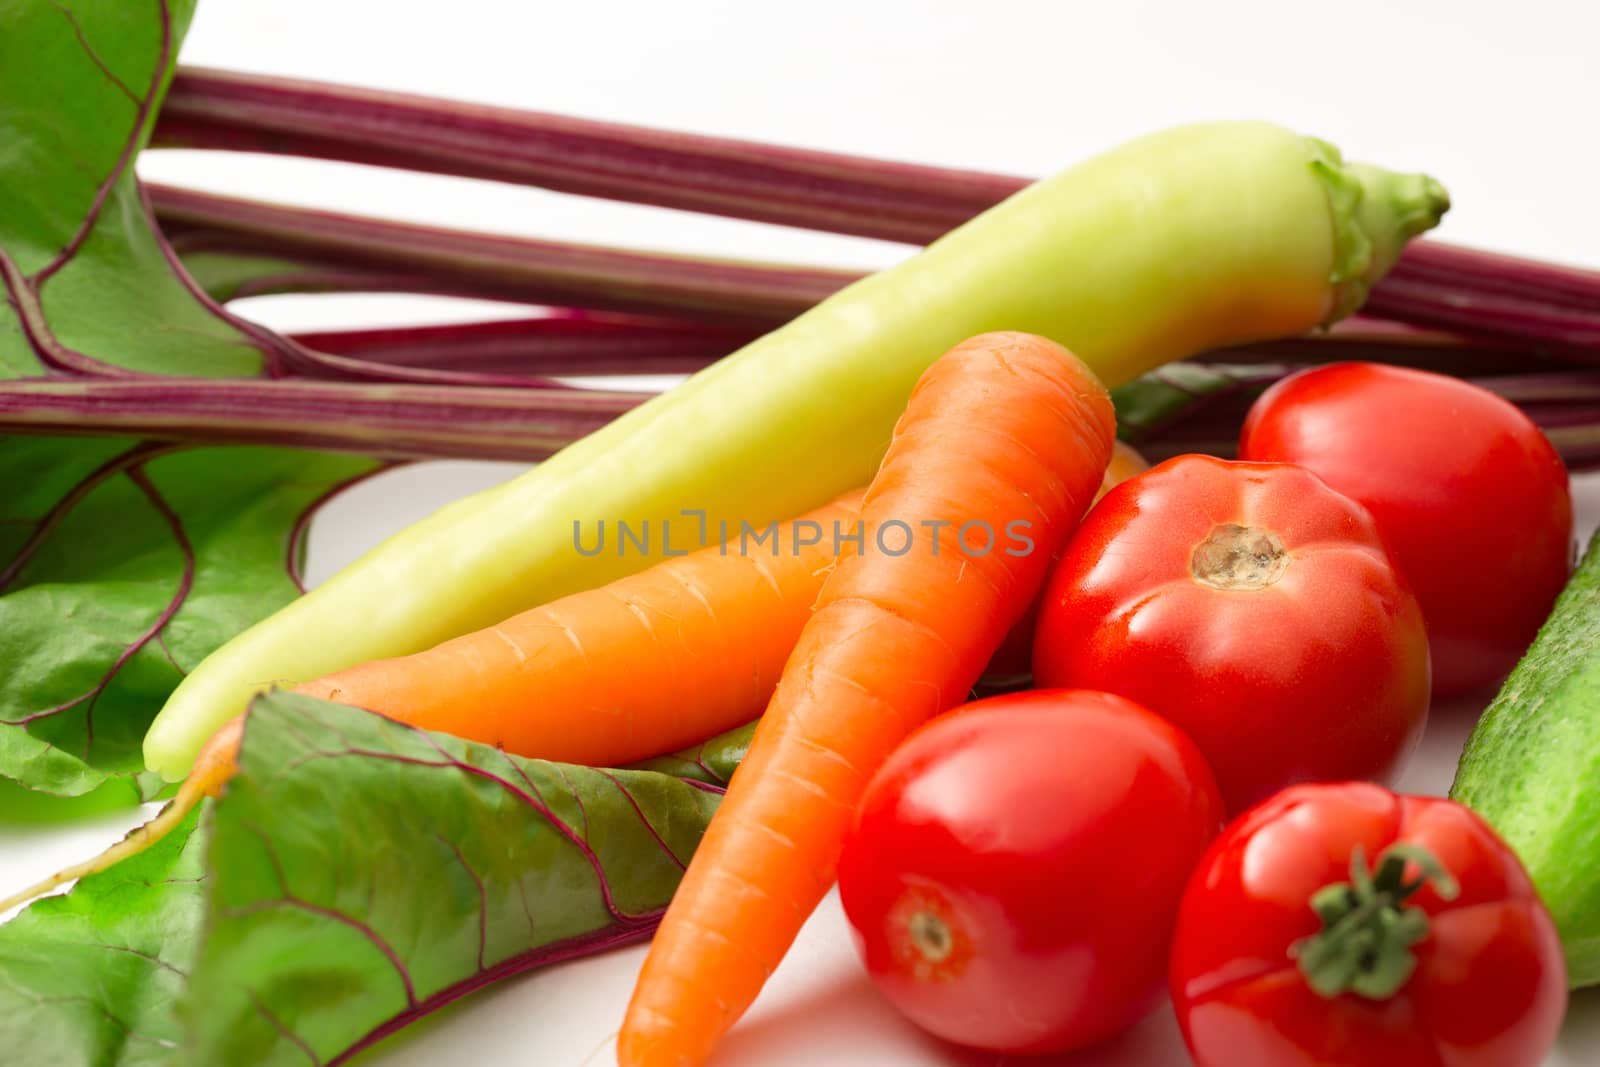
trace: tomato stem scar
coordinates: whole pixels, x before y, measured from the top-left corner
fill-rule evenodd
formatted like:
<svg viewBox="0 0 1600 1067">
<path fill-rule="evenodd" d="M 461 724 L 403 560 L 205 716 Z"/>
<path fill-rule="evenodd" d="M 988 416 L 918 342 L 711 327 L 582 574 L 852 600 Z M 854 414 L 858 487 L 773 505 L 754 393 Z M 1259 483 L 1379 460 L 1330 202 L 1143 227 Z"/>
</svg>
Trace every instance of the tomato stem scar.
<svg viewBox="0 0 1600 1067">
<path fill-rule="evenodd" d="M 1195 547 L 1190 559 L 1190 572 L 1197 581 L 1214 588 L 1225 590 L 1257 590 L 1272 586 L 1287 571 L 1291 558 L 1280 537 L 1270 529 L 1229 523 L 1215 526 L 1206 539 Z"/>
</svg>

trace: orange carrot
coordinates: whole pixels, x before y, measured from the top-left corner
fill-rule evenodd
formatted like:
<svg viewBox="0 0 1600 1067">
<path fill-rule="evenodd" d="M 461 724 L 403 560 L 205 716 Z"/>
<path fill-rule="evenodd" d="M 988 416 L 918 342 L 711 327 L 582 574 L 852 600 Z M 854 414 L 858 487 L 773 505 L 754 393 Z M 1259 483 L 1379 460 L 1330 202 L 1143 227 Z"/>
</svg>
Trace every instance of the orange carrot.
<svg viewBox="0 0 1600 1067">
<path fill-rule="evenodd" d="M 673 751 L 748 722 L 762 711 L 834 562 L 835 531 L 848 535 L 859 520 L 859 491 L 779 528 L 773 538 L 760 529 L 742 539 L 731 529 L 729 541 L 669 560 L 603 587 L 571 595 L 413 655 L 367 663 L 296 687 L 295 691 L 371 710 L 424 729 L 451 733 L 529 757 L 589 765 L 617 765 Z"/>
<path fill-rule="evenodd" d="M 974 694 L 984 695 L 1023 687 L 1030 682 L 1034 631 L 1043 594 L 1042 589 L 1039 597 L 1033 602 L 1017 624 L 1013 626 L 988 664 Z M 1149 465 L 1142 455 L 1125 443 L 1118 441 L 1114 443 L 1109 462 L 1095 497 L 1095 503 L 1117 485 L 1148 469 Z"/>
<path fill-rule="evenodd" d="M 1107 392 L 1080 361 L 1055 343 L 1027 334 L 993 333 L 973 338 L 942 356 L 920 379 L 862 507 L 869 538 L 863 550 L 843 558 L 828 578 L 741 765 L 656 934 L 621 1032 L 618 1051 L 622 1067 L 682 1067 L 701 1063 L 755 997 L 834 878 L 840 842 L 870 775 L 916 725 L 962 701 L 989 657 L 1034 597 L 1058 546 L 1076 525 L 1101 482 L 1110 454 L 1115 419 Z M 964 523 L 987 523 L 1000 540 L 984 555 L 982 527 L 971 529 L 968 552 L 956 540 Z M 1031 552 L 1005 537 L 1008 523 L 1026 522 Z M 914 535 L 910 550 L 895 556 L 906 540 L 905 528 Z"/>
<path fill-rule="evenodd" d="M 413 655 L 369 663 L 296 687 L 297 691 L 371 710 L 414 726 L 457 735 L 527 757 L 602 766 L 624 764 L 687 746 L 752 720 L 765 705 L 835 559 L 835 547 L 858 523 L 861 494 L 857 490 L 793 522 L 749 531 L 730 529 L 730 541 L 671 558 L 605 586 L 571 595 Z M 217 795 L 235 772 L 243 715 L 226 722 L 206 743 L 173 801 L 157 816 L 103 853 L 0 902 L 2 911 L 144 850 L 176 827 L 202 798 Z"/>
</svg>

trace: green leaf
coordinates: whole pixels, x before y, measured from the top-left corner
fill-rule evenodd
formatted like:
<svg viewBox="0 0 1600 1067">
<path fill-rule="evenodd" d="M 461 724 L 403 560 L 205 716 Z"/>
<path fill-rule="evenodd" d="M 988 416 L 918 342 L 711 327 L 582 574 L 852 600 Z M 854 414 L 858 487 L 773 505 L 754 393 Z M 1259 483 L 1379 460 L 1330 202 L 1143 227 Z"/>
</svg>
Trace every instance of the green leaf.
<svg viewBox="0 0 1600 1067">
<path fill-rule="evenodd" d="M 682 779 L 701 782 L 721 787 L 728 786 L 734 771 L 747 753 L 758 722 L 751 722 L 679 752 L 632 764 L 632 769 L 654 771 Z"/>
<path fill-rule="evenodd" d="M 119 781 L 128 801 L 157 789 L 154 776 L 142 776 L 141 737 L 171 689 L 204 655 L 297 594 L 291 557 L 308 510 L 336 487 L 375 468 L 373 460 L 267 448 L 177 448 L 121 438 L 11 438 L 0 438 L 0 659 L 8 673 L 0 694 L 0 774 L 34 790 L 74 797 Z M 270 337 L 219 310 L 183 271 L 152 220 L 133 170 L 172 74 L 195 0 L 43 0 L 0 4 L 0 324 L 0 378 L 111 377 L 132 373 L 203 378 L 261 374 Z"/>
<path fill-rule="evenodd" d="M 1176 362 L 1162 366 L 1112 390 L 1118 421 L 1118 434 L 1121 439 L 1137 446 L 1179 422 L 1190 419 L 1223 401 L 1247 402 L 1291 369 L 1279 364 L 1239 364 Z"/>
<path fill-rule="evenodd" d="M 142 738 L 151 720 L 180 678 L 220 643 L 297 595 L 298 535 L 313 508 L 336 488 L 374 469 L 374 460 L 256 447 L 179 448 L 112 439 L 12 438 L 0 440 L 0 656 L 7 667 L 6 684 L 0 688 L 0 773 L 35 789 L 62 795 L 81 795 L 119 777 L 139 789 Z"/>
<path fill-rule="evenodd" d="M 30 1065 L 148 1067 L 173 1063 L 184 1036 L 174 1009 L 186 991 L 205 916 L 205 832 L 197 829 L 198 811 L 174 832 L 144 852 L 83 882 L 70 894 L 41 900 L 0 929 L 0 1047 L 5 1048 L 6 1062 Z"/>
<path fill-rule="evenodd" d="M 0 201 L 0 276 L 8 301 L 0 311 L 0 376 L 35 377 L 50 369 L 113 374 L 120 368 L 151 373 L 215 377 L 258 373 L 264 360 L 257 341 L 198 294 L 154 226 L 138 185 L 133 165 L 147 141 L 176 63 L 179 45 L 193 13 L 196 0 L 43 0 L 0 4 Z"/>
<path fill-rule="evenodd" d="M 23 1052 L 21 1062 L 77 1067 L 241 1064 L 294 1065 L 335 1060 L 502 977 L 649 935 L 721 798 L 719 790 L 654 772 L 597 770 L 515 758 L 494 748 L 418 731 L 364 711 L 277 691 L 256 699 L 246 725 L 238 772 L 223 797 L 150 850 L 81 882 L 66 896 L 41 901 L 0 931 L 0 1047 Z"/>
</svg>

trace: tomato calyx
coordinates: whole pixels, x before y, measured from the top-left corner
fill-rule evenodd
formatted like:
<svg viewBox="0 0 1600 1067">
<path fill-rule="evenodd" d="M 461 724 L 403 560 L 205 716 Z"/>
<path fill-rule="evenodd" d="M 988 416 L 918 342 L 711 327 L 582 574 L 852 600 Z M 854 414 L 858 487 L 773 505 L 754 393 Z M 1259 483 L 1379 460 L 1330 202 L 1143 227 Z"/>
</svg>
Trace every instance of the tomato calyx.
<svg viewBox="0 0 1600 1067">
<path fill-rule="evenodd" d="M 1274 531 L 1261 527 L 1227 523 L 1214 526 L 1206 539 L 1195 546 L 1190 558 L 1190 573 L 1200 583 L 1220 590 L 1259 590 L 1276 583 L 1288 568 L 1290 556 L 1281 539 Z"/>
<path fill-rule="evenodd" d="M 1309 903 L 1324 924 L 1321 932 L 1296 942 L 1289 950 L 1307 984 L 1322 997 L 1330 999 L 1349 992 L 1377 1001 L 1391 997 L 1409 981 L 1418 963 L 1411 947 L 1428 936 L 1428 915 L 1405 902 L 1430 882 L 1438 896 L 1448 902 L 1459 894 L 1458 882 L 1430 852 L 1419 846 L 1397 842 L 1380 854 L 1375 871 L 1368 868 L 1364 847 L 1357 845 L 1351 857 L 1350 881 L 1332 884 L 1316 892 Z M 1408 882 L 1404 874 L 1411 863 L 1421 871 L 1418 877 Z"/>
</svg>

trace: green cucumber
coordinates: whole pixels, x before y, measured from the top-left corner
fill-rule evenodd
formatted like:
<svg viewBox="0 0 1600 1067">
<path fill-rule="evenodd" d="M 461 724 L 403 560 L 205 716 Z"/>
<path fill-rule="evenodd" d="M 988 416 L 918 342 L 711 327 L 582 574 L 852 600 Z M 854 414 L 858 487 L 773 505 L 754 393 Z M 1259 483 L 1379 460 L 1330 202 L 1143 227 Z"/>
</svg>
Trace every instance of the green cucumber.
<svg viewBox="0 0 1600 1067">
<path fill-rule="evenodd" d="M 1465 747 L 1449 796 L 1483 816 L 1519 855 L 1560 931 L 1572 988 L 1600 983 L 1600 537 L 1597 533 L 1534 642 L 1475 727 Z"/>
</svg>

